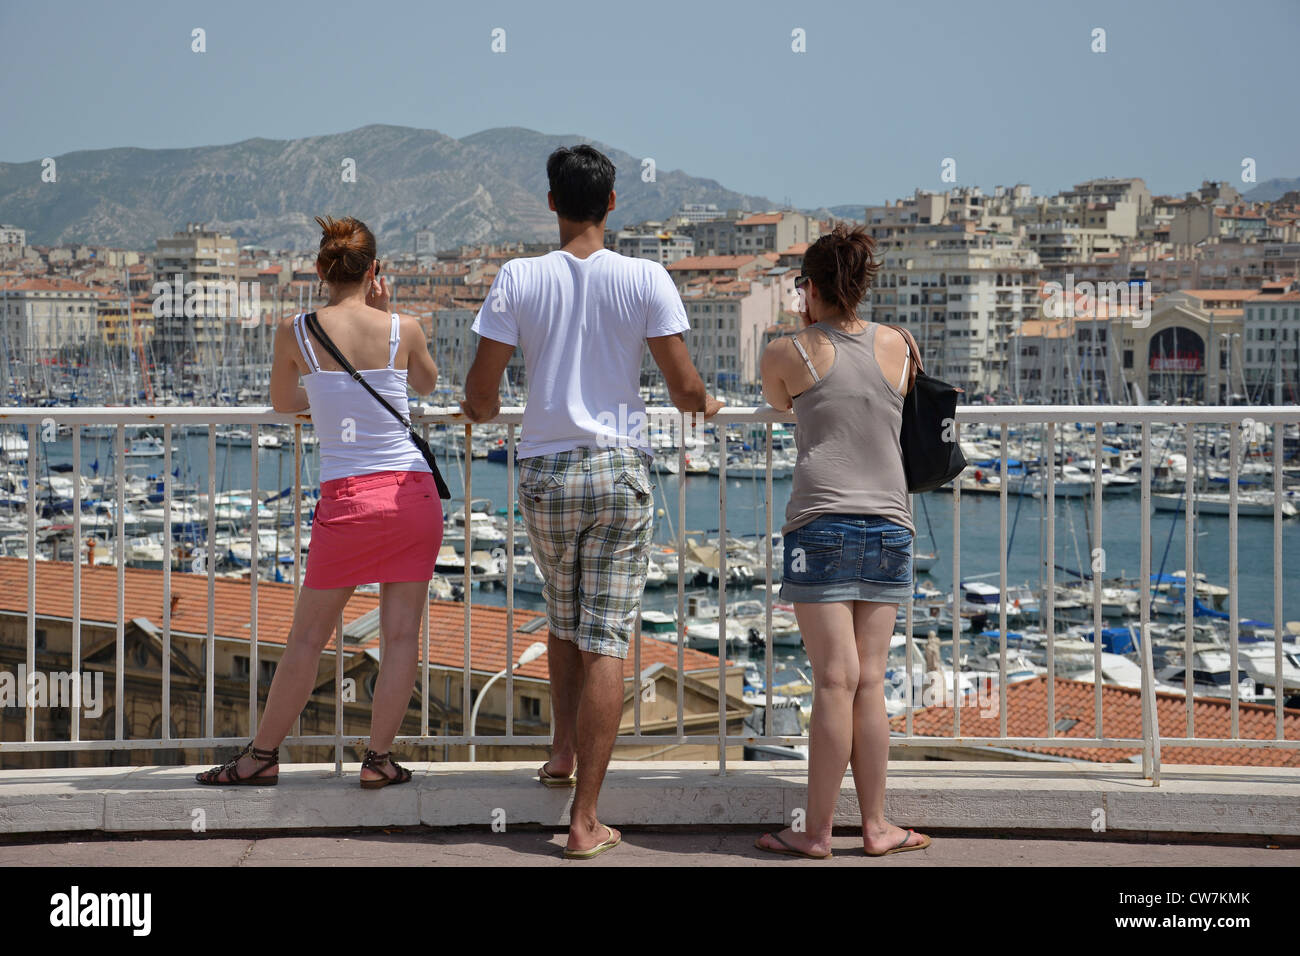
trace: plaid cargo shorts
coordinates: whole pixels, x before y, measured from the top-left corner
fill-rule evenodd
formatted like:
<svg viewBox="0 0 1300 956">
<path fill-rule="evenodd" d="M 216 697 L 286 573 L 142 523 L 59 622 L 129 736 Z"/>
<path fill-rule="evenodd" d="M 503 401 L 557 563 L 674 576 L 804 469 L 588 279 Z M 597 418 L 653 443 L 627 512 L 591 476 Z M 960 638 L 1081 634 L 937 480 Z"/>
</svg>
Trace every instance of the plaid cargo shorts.
<svg viewBox="0 0 1300 956">
<path fill-rule="evenodd" d="M 550 633 L 588 652 L 625 659 L 638 616 L 646 578 L 652 533 L 653 499 L 646 456 L 631 448 L 585 448 L 522 459 L 519 483 L 519 505 L 535 559 L 543 578 Z"/>
</svg>

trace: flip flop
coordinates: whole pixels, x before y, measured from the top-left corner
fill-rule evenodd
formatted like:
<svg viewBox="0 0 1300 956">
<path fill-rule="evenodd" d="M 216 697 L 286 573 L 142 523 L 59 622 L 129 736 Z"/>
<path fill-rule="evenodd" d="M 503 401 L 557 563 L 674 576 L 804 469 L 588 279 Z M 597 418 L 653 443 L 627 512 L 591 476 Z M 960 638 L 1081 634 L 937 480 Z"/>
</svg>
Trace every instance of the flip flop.
<svg viewBox="0 0 1300 956">
<path fill-rule="evenodd" d="M 923 842 L 913 845 L 905 845 L 915 831 L 908 829 L 901 842 L 894 847 L 884 851 L 872 853 L 864 851 L 867 856 L 878 857 L 893 854 L 893 853 L 924 849 L 931 845 L 932 839 L 927 835 L 923 835 Z"/>
<path fill-rule="evenodd" d="M 593 858 L 601 853 L 618 845 L 621 841 L 621 837 L 615 837 L 611 827 L 604 825 L 609 837 L 603 842 L 587 850 L 577 851 L 566 848 L 563 853 L 564 859 L 574 859 L 583 860 Z"/>
<path fill-rule="evenodd" d="M 781 844 L 784 849 L 775 848 L 763 845 L 761 836 L 755 843 L 755 847 L 761 850 L 772 853 L 820 860 L 831 858 L 833 854 L 829 852 L 823 855 L 811 854 L 800 850 L 790 845 L 775 832 L 763 834 Z"/>
<path fill-rule="evenodd" d="M 546 769 L 546 764 L 543 764 L 538 773 L 538 780 L 545 786 L 554 788 L 559 787 L 572 787 L 576 786 L 576 776 L 572 774 L 566 777 L 549 774 Z"/>
</svg>

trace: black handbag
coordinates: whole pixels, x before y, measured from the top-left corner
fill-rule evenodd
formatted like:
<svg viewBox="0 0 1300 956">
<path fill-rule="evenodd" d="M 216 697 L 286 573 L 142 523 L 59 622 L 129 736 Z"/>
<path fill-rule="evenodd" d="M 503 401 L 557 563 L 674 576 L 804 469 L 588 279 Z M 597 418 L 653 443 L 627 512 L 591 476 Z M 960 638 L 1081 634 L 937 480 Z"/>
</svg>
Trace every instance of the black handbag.
<svg viewBox="0 0 1300 956">
<path fill-rule="evenodd" d="M 898 326 L 890 326 L 904 335 L 915 371 L 912 387 L 904 397 L 900 438 L 906 480 L 909 493 L 922 493 L 938 488 L 960 475 L 968 465 L 957 440 L 955 417 L 958 394 L 965 390 L 925 374 L 918 347 L 909 331 Z"/>
<path fill-rule="evenodd" d="M 440 472 L 434 455 L 427 441 L 417 433 L 409 421 L 382 397 L 342 355 L 320 326 L 316 313 L 312 312 L 305 316 L 305 323 L 310 333 L 314 336 L 341 367 L 357 381 L 406 428 L 408 436 L 420 451 L 431 470 L 440 498 L 446 500 L 451 499 L 451 494 Z"/>
</svg>

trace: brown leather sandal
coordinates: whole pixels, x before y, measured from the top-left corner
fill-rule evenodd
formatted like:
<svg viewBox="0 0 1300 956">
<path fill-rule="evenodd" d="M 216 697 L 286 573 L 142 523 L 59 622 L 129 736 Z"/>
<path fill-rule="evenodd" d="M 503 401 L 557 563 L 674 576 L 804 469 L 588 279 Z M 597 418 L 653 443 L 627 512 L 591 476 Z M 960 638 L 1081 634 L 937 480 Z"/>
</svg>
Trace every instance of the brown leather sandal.
<svg viewBox="0 0 1300 956">
<path fill-rule="evenodd" d="M 278 781 L 278 748 L 267 751 L 254 748 L 251 740 L 235 757 L 221 765 L 197 774 L 195 780 L 201 784 L 219 786 L 275 786 Z M 238 761 L 244 756 L 250 754 L 255 759 L 264 762 L 248 776 L 240 776 L 237 767 Z M 276 774 L 261 776 L 262 772 L 271 766 L 277 766 Z M 221 779 L 224 772 L 226 779 Z"/>
<path fill-rule="evenodd" d="M 390 752 L 378 754 L 372 750 L 367 750 L 362 763 L 362 769 L 369 769 L 382 773 L 381 766 L 385 763 L 391 764 L 395 772 L 395 776 L 389 776 L 385 774 L 382 778 L 369 780 L 363 778 L 360 782 L 362 788 L 373 789 L 409 782 L 413 776 L 411 771 L 390 759 Z"/>
</svg>

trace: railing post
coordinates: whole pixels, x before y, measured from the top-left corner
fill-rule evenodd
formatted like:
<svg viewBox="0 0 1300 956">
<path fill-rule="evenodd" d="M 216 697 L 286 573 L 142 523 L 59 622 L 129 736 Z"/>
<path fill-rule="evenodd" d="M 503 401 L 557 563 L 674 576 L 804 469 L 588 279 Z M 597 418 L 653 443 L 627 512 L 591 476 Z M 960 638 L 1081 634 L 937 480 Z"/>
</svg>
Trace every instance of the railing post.
<svg viewBox="0 0 1300 956">
<path fill-rule="evenodd" d="M 1281 507 L 1283 494 L 1282 468 L 1285 428 L 1281 421 L 1273 423 L 1273 530 L 1274 676 L 1275 684 L 1274 689 L 1275 733 L 1276 739 L 1285 739 L 1282 702 L 1286 692 L 1283 676 L 1283 647 L 1284 613 L 1282 595 L 1283 540 Z"/>
<path fill-rule="evenodd" d="M 1195 428 L 1190 421 L 1185 427 L 1187 456 L 1184 485 L 1185 491 L 1184 513 L 1185 535 L 1184 620 L 1184 659 L 1185 663 L 1184 674 L 1186 737 L 1194 737 L 1194 668 L 1193 664 L 1195 652 L 1194 632 L 1194 597 L 1196 588 L 1195 529 L 1196 524 L 1194 448 Z"/>
<path fill-rule="evenodd" d="M 506 588 L 507 643 L 506 658 L 506 736 L 513 736 L 514 704 L 514 613 L 515 609 L 514 584 L 515 514 L 516 497 L 515 449 L 515 424 L 507 425 L 507 511 Z"/>
<path fill-rule="evenodd" d="M 116 741 L 124 739 L 125 684 L 124 675 L 125 556 L 126 544 L 124 528 L 125 494 L 124 425 L 119 424 L 115 434 L 117 487 L 116 492 L 116 559 L 117 581 L 115 678 L 115 699 L 114 703 L 115 723 L 114 731 Z M 212 736 L 211 725 L 212 684 L 211 671 L 211 659 L 209 655 L 208 692 L 208 737 Z M 208 607 L 209 636 L 213 620 L 212 593 L 210 588 Z M 29 558 L 36 558 L 33 551 Z"/>
<path fill-rule="evenodd" d="M 1008 619 L 1007 607 L 1008 569 L 1008 503 L 1007 499 L 1008 485 L 1008 424 L 1002 423 L 1000 427 L 999 536 L 999 578 L 1001 593 L 999 604 L 999 736 L 1007 737 L 1007 641 Z"/>
<path fill-rule="evenodd" d="M 1229 598 L 1230 676 L 1230 735 L 1235 740 L 1240 737 L 1239 712 L 1239 655 L 1238 651 L 1239 629 L 1238 571 L 1238 500 L 1239 460 L 1241 436 L 1240 422 L 1235 421 L 1230 424 L 1229 438 L 1230 442 L 1228 561 L 1229 580 L 1235 585 L 1230 590 Z"/>
<path fill-rule="evenodd" d="M 953 480 L 952 499 L 952 553 L 952 676 L 951 697 L 953 713 L 953 735 L 955 739 L 961 737 L 961 709 L 962 699 L 960 691 L 961 659 L 960 655 L 961 639 L 961 608 L 963 594 L 960 581 L 961 517 L 961 475 Z M 954 443 L 959 441 L 959 424 L 953 421 Z M 941 684 L 942 673 L 940 664 L 940 673 L 935 675 L 936 683 Z"/>
<path fill-rule="evenodd" d="M 81 424 L 74 424 L 72 437 L 73 445 L 74 500 L 73 505 L 73 545 L 71 557 L 73 564 L 72 629 L 72 669 L 74 674 L 81 675 L 81 588 L 82 566 L 81 555 L 82 511 Z M 170 665 L 170 640 L 168 588 L 168 571 L 164 571 L 164 659 L 163 708 L 165 715 L 168 711 Z M 70 738 L 72 742 L 80 742 L 80 723 L 83 695 L 79 695 L 71 710 Z M 170 568 L 167 562 L 163 567 Z"/>
<path fill-rule="evenodd" d="M 461 734 L 470 744 L 468 720 L 471 708 L 471 631 L 472 609 L 472 545 L 473 541 L 472 520 L 472 439 L 473 425 L 467 422 L 464 426 L 464 460 L 463 505 L 464 523 L 463 557 L 464 625 L 464 641 L 462 675 L 462 699 Z"/>
<path fill-rule="evenodd" d="M 726 628 L 728 557 L 727 549 L 726 490 L 726 470 L 728 449 L 726 424 L 721 422 L 716 425 L 719 435 L 719 548 L 718 581 L 719 593 L 718 616 L 718 653 L 719 657 L 718 674 L 718 774 L 726 776 L 726 681 L 725 677 L 728 642 L 728 633 Z"/>
<path fill-rule="evenodd" d="M 1142 773 L 1144 778 L 1153 779 L 1153 753 L 1154 714 L 1152 690 L 1153 686 L 1150 621 L 1151 603 L 1151 550 L 1150 533 L 1152 500 L 1151 495 L 1151 448 L 1149 423 L 1144 421 L 1141 427 L 1142 465 L 1141 478 L 1140 559 L 1140 628 L 1142 651 L 1142 705 L 1141 709 L 1143 738 L 1142 759 Z"/>
<path fill-rule="evenodd" d="M 773 601 L 773 567 L 774 561 L 773 540 L 772 474 L 774 425 L 769 421 L 766 425 L 765 519 L 764 527 L 766 556 L 765 577 L 765 618 L 764 650 L 766 677 L 765 684 L 764 735 L 770 737 L 772 733 L 772 692 L 774 644 L 772 633 Z"/>
<path fill-rule="evenodd" d="M 1054 738 L 1056 733 L 1055 684 L 1056 679 L 1055 668 L 1055 480 L 1056 424 L 1050 421 L 1046 427 L 1043 449 L 1045 453 L 1047 478 L 1043 496 L 1046 540 L 1045 547 L 1045 585 L 1047 612 L 1046 623 L 1047 645 L 1047 679 L 1046 684 L 1047 738 Z"/>
<path fill-rule="evenodd" d="M 685 626 L 685 589 L 686 567 L 685 550 L 686 490 L 685 483 L 687 474 L 686 455 L 686 434 L 695 434 L 687 428 L 688 420 L 693 427 L 699 421 L 693 413 L 681 412 L 682 439 L 679 449 L 679 462 L 677 498 L 677 592 L 676 689 L 677 737 L 679 744 L 684 742 L 684 686 L 682 674 L 684 669 L 684 649 L 686 641 Z"/>
<path fill-rule="evenodd" d="M 260 576 L 259 525 L 260 499 L 259 476 L 259 443 L 260 427 L 258 423 L 254 423 L 251 430 L 252 437 L 250 455 L 251 468 L 250 479 L 251 485 L 250 564 L 249 591 L 250 607 L 249 663 L 249 736 L 254 737 L 257 732 L 257 715 L 259 667 L 258 620 L 258 581 Z M 274 558 L 274 565 L 279 566 L 278 548 Z"/>
</svg>

